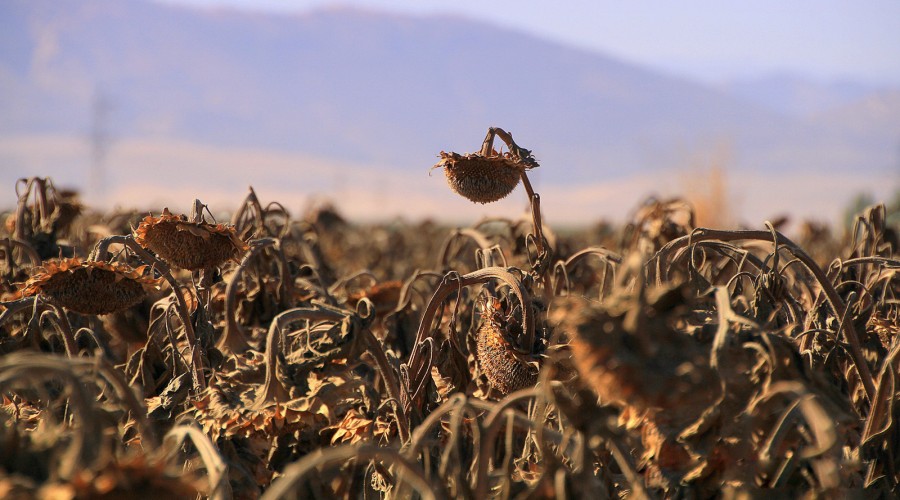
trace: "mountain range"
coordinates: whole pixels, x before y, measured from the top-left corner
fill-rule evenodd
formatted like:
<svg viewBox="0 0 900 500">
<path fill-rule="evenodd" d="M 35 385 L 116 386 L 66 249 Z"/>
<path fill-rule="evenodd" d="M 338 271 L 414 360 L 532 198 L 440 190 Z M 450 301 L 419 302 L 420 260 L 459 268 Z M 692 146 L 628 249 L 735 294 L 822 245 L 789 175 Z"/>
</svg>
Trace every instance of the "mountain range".
<svg viewBox="0 0 900 500">
<path fill-rule="evenodd" d="M 167 202 L 166 192 L 190 197 L 191 191 L 232 200 L 250 184 L 267 187 L 280 196 L 308 197 L 317 192 L 371 200 L 348 210 L 364 216 L 377 209 L 437 216 L 459 204 L 427 172 L 441 150 L 476 151 L 489 125 L 502 126 L 534 153 L 543 166 L 535 172 L 537 187 L 559 194 L 562 218 L 574 220 L 587 209 L 593 217 L 622 211 L 627 199 L 606 199 L 622 191 L 610 187 L 633 184 L 667 195 L 674 185 L 696 184 L 710 161 L 726 168 L 743 216 L 754 220 L 780 210 L 793 210 L 778 193 L 796 193 L 799 205 L 813 215 L 864 188 L 880 194 L 899 185 L 900 89 L 849 83 L 827 85 L 787 78 L 709 86 L 600 53 L 575 48 L 471 19 L 444 16 L 416 17 L 346 8 L 318 10 L 301 14 L 268 14 L 233 10 L 188 8 L 140 0 L 5 0 L 0 9 L 0 205 L 14 203 L 11 184 L 18 176 L 47 174 L 89 190 L 89 171 L 102 172 L 107 201 L 123 203 L 142 186 Z M 843 190 L 837 198 L 806 185 L 824 175 Z M 399 195 L 408 204 L 384 201 Z"/>
</svg>

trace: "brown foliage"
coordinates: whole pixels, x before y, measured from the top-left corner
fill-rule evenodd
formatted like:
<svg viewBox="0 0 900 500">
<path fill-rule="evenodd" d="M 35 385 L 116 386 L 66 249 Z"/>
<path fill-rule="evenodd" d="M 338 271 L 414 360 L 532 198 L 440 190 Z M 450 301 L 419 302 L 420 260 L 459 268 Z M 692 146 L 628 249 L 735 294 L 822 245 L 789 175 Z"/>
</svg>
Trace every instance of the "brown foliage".
<svg viewBox="0 0 900 500">
<path fill-rule="evenodd" d="M 281 203 L 262 204 L 252 188 L 229 226 L 204 222 L 199 200 L 191 216 L 145 217 L 131 236 L 125 234 L 136 213 L 98 214 L 74 210 L 76 199 L 55 191 L 45 178 L 19 182 L 19 207 L 0 243 L 4 280 L 0 317 L 0 494 L 11 498 L 190 497 L 229 498 L 396 498 L 683 497 L 750 496 L 843 497 L 868 487 L 874 497 L 900 495 L 897 369 L 900 365 L 900 281 L 896 234 L 882 205 L 860 213 L 844 242 L 822 226 L 806 224 L 797 245 L 768 222 L 764 229 L 732 231 L 699 227 L 689 199 L 647 200 L 626 224 L 557 234 L 542 226 L 540 199 L 527 180 L 536 160 L 502 129 L 490 128 L 479 154 L 442 153 L 441 162 L 453 190 L 478 203 L 496 202 L 522 182 L 532 211 L 523 221 L 489 219 L 457 230 L 432 223 L 355 226 L 330 207 L 295 221 Z M 44 261 L 50 249 L 66 249 L 78 257 Z M 509 147 L 503 155 L 492 148 L 497 136 Z M 103 322 L 90 317 L 117 311 Z"/>
</svg>

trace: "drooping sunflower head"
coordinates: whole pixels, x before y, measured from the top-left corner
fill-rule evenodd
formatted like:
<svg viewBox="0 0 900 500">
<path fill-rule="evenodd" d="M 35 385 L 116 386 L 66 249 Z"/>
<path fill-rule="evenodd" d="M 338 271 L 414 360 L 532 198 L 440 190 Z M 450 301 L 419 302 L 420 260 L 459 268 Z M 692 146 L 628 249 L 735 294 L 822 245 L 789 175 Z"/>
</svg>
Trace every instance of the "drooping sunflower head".
<svg viewBox="0 0 900 500">
<path fill-rule="evenodd" d="M 522 333 L 522 326 L 515 318 L 504 313 L 502 303 L 490 296 L 484 303 L 481 324 L 476 334 L 476 360 L 480 369 L 487 379 L 491 387 L 501 395 L 506 395 L 517 390 L 533 386 L 537 381 L 540 364 L 540 357 L 537 352 L 524 353 L 517 350 L 513 342 L 514 338 Z"/>
<path fill-rule="evenodd" d="M 453 191 L 474 202 L 484 204 L 497 201 L 507 196 L 519 183 L 522 172 L 532 166 L 509 153 L 486 156 L 480 153 L 464 154 L 441 152 L 440 154 L 441 160 L 432 168 L 443 168 L 449 185 Z"/>
<path fill-rule="evenodd" d="M 134 233 L 135 241 L 143 247 L 152 251 L 168 263 L 176 267 L 189 270 L 197 270 L 215 267 L 229 260 L 238 258 L 248 247 L 236 234 L 234 228 L 228 225 L 203 222 L 191 222 L 185 215 L 174 215 L 165 210 L 159 217 L 149 216 L 144 218 Z"/>
<path fill-rule="evenodd" d="M 477 358 L 479 365 L 492 387 L 502 395 L 506 395 L 517 390 L 533 386 L 537 383 L 538 370 L 534 361 L 531 357 L 517 352 L 507 336 L 498 323 L 486 319 L 479 329 L 477 335 Z"/>
<path fill-rule="evenodd" d="M 135 269 L 120 263 L 113 263 L 86 261 L 76 258 L 45 261 L 42 266 L 33 269 L 29 278 L 19 290 L 19 295 L 25 297 L 43 295 L 69 310 L 83 314 L 100 315 L 123 310 L 135 305 L 144 299 L 147 290 L 158 287 L 159 280 L 144 275 L 145 265 Z"/>
</svg>

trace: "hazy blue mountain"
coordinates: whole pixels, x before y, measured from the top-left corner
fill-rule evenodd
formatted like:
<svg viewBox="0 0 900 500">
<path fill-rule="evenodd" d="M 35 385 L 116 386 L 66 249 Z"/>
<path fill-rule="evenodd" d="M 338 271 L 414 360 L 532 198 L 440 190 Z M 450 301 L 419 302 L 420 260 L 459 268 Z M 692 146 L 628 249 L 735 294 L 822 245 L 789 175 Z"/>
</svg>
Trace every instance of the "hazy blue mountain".
<svg viewBox="0 0 900 500">
<path fill-rule="evenodd" d="M 735 169 L 777 173 L 800 168 L 824 172 L 889 168 L 898 138 L 846 132 L 840 120 L 803 120 L 750 100 L 740 88 L 729 91 L 704 86 L 597 53 L 571 48 L 525 34 L 470 20 L 450 17 L 411 17 L 348 9 L 326 10 L 300 15 L 267 14 L 220 10 L 199 10 L 137 0 L 4 0 L 0 6 L 0 134 L 85 134 L 90 131 L 92 102 L 100 98 L 111 106 L 106 123 L 112 138 L 171 138 L 213 146 L 248 147 L 293 152 L 417 173 L 433 163 L 439 150 L 476 150 L 489 124 L 507 128 L 549 168 L 541 169 L 542 181 L 563 184 L 676 166 L 695 151 L 728 145 Z"/>
<path fill-rule="evenodd" d="M 848 133 L 854 134 L 860 138 L 869 138 L 873 140 L 887 142 L 894 141 L 896 146 L 900 149 L 900 90 L 884 90 L 870 93 L 862 97 L 816 114 L 811 118 L 816 121 L 830 123 L 840 123 Z"/>
<path fill-rule="evenodd" d="M 845 106 L 882 90 L 882 86 L 847 80 L 822 81 L 794 74 L 779 73 L 749 79 L 735 80 L 721 86 L 728 93 L 794 118 L 805 118 Z"/>
</svg>

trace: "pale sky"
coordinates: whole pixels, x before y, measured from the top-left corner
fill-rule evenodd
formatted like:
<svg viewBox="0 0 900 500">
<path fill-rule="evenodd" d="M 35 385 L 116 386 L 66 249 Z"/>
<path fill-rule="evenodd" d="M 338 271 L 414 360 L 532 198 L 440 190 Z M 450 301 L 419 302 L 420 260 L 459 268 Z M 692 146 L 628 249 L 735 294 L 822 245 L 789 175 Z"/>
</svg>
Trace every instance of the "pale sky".
<svg viewBox="0 0 900 500">
<path fill-rule="evenodd" d="M 161 0 L 170 3 L 206 6 L 224 6 L 273 11 L 301 12 L 334 6 L 348 6 L 412 14 L 452 14 L 507 26 L 554 40 L 602 52 L 711 83 L 781 72 L 796 73 L 825 81 L 854 80 L 877 85 L 900 85 L 900 0 L 847 1 L 831 0 L 769 0 L 637 1 L 563 0 L 555 2 L 503 0 L 488 2 L 481 0 L 358 0 L 353 2 L 328 0 Z"/>
</svg>

